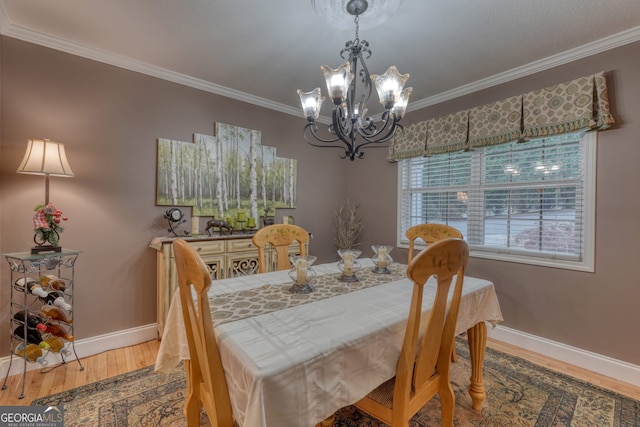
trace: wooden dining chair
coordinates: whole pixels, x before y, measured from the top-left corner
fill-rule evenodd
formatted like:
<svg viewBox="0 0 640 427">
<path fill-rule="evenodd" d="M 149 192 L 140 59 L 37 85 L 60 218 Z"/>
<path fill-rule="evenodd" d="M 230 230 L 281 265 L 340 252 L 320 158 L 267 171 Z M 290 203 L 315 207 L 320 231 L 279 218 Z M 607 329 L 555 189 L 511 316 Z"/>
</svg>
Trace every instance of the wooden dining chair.
<svg viewBox="0 0 640 427">
<path fill-rule="evenodd" d="M 427 223 L 423 224 L 419 224 L 411 227 L 406 231 L 406 236 L 409 240 L 409 244 L 408 263 L 413 259 L 414 247 L 416 239 L 421 238 L 427 246 L 432 243 L 447 238 L 458 238 L 462 239 L 463 237 L 462 233 L 457 229 L 449 225 L 433 223 Z"/>
<path fill-rule="evenodd" d="M 409 228 L 405 233 L 409 241 L 408 263 L 410 263 L 413 258 L 414 248 L 415 242 L 418 238 L 422 239 L 427 246 L 437 241 L 447 238 L 463 238 L 462 233 L 457 229 L 451 226 L 445 224 L 431 223 L 426 223 L 424 224 L 419 224 Z M 457 357 L 454 340 L 451 356 L 453 362 L 457 362 Z"/>
<path fill-rule="evenodd" d="M 222 427 L 233 427 L 233 419 L 229 393 L 214 332 L 207 292 L 211 284 L 211 278 L 206 266 L 195 249 L 182 239 L 176 238 L 173 243 L 181 303 L 189 350 L 190 360 L 184 361 L 187 384 L 187 390 L 184 409 L 188 427 L 200 426 L 200 412 L 203 405 L 213 426 Z"/>
<path fill-rule="evenodd" d="M 259 273 L 263 273 L 269 271 L 265 257 L 265 249 L 268 243 L 273 247 L 276 253 L 276 270 L 286 270 L 292 267 L 289 258 L 289 245 L 295 241 L 298 241 L 300 245 L 300 256 L 306 256 L 306 245 L 309 239 L 309 233 L 301 227 L 289 224 L 274 224 L 263 228 L 257 231 L 252 240 L 254 245 L 258 248 L 258 265 Z"/>
<path fill-rule="evenodd" d="M 410 419 L 435 395 L 439 395 L 441 406 L 442 426 L 453 426 L 455 398 L 449 379 L 450 356 L 452 348 L 462 291 L 465 270 L 469 253 L 468 245 L 463 239 L 449 238 L 434 243 L 420 252 L 410 263 L 407 270 L 407 275 L 413 283 L 413 291 L 410 307 L 409 315 L 395 377 L 381 385 L 355 404 L 358 408 L 392 427 L 408 427 Z M 428 279 L 435 275 L 436 293 L 423 337 L 418 337 L 422 314 L 423 289 Z M 452 298 L 449 306 L 447 301 L 454 275 L 456 276 Z"/>
</svg>

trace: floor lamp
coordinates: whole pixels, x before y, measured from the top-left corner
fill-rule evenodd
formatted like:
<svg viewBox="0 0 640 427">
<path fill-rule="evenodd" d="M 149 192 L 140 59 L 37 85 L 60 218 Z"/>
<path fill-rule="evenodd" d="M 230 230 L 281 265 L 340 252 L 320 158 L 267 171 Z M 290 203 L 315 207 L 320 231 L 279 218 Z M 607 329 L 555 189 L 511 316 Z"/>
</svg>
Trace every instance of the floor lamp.
<svg viewBox="0 0 640 427">
<path fill-rule="evenodd" d="M 45 211 L 49 203 L 49 176 L 71 177 L 74 176 L 66 157 L 64 144 L 44 139 L 29 139 L 24 158 L 17 171 L 18 173 L 44 175 L 45 177 L 45 198 L 44 207 L 38 212 L 34 218 L 34 222 L 36 233 L 34 240 L 38 246 L 32 248 L 32 253 L 37 253 L 45 251 L 61 251 L 60 247 L 57 244 L 59 238 L 57 229 L 62 230 L 57 224 L 59 219 L 55 223 L 54 219 L 59 216 Z M 37 222 L 36 217 L 40 217 L 39 222 Z M 47 241 L 50 245 L 46 245 Z"/>
</svg>

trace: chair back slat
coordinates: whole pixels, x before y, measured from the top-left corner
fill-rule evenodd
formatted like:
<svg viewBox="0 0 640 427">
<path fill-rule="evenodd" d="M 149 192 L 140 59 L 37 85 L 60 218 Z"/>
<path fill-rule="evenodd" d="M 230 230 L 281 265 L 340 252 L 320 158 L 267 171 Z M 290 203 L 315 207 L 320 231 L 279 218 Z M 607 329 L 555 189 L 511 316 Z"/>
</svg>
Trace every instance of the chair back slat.
<svg viewBox="0 0 640 427">
<path fill-rule="evenodd" d="M 448 383 L 450 359 L 462 290 L 465 269 L 469 252 L 467 243 L 463 239 L 450 238 L 435 242 L 420 252 L 408 266 L 407 275 L 413 282 L 413 291 L 410 312 L 396 375 L 394 394 L 394 408 L 408 402 L 411 395 L 427 387 L 435 381 Z M 436 293 L 421 341 L 418 341 L 423 309 L 422 303 L 425 285 L 432 276 L 436 281 Z M 450 303 L 447 303 L 452 283 L 455 283 Z"/>
<path fill-rule="evenodd" d="M 291 269 L 291 264 L 289 258 L 289 246 L 295 241 L 299 242 L 300 246 L 300 255 L 303 256 L 307 255 L 306 250 L 306 244 L 309 239 L 309 234 L 304 228 L 290 224 L 274 224 L 261 229 L 254 235 L 252 240 L 254 245 L 258 248 L 258 265 L 260 273 L 266 272 L 271 269 L 267 264 L 265 257 L 265 249 L 269 244 L 274 248 L 276 255 L 276 261 L 275 268 L 277 271 Z"/>
<path fill-rule="evenodd" d="M 462 233 L 457 229 L 449 225 L 433 223 L 427 223 L 425 224 L 419 224 L 409 228 L 406 232 L 406 236 L 409 240 L 409 247 L 408 262 L 410 263 L 413 258 L 415 241 L 419 238 L 423 240 L 427 246 L 437 241 L 447 238 L 457 238 L 462 239 L 463 237 Z"/>
</svg>

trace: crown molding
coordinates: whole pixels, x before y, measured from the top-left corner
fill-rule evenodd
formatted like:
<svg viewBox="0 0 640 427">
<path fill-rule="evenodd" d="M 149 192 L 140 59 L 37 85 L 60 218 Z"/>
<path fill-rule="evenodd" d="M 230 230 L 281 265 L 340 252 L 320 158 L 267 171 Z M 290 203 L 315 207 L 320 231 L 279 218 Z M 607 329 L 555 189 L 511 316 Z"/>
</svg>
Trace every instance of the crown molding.
<svg viewBox="0 0 640 427">
<path fill-rule="evenodd" d="M 503 72 L 475 82 L 458 87 L 412 103 L 407 106 L 407 111 L 417 110 L 469 94 L 546 70 L 621 46 L 635 42 L 640 40 L 640 26 L 630 29 L 555 55 Z"/>
<path fill-rule="evenodd" d="M 0 34 L 4 34 L 10 24 L 4 5 L 2 1 L 0 1 Z"/>
<path fill-rule="evenodd" d="M 8 17 L 0 0 L 0 34 L 100 62 L 215 94 L 295 116 L 300 118 L 300 109 L 296 108 L 190 76 L 147 64 L 139 61 L 103 50 L 71 42 L 13 24 Z M 640 40 L 640 26 L 604 38 L 510 70 L 410 103 L 407 107 L 407 112 L 417 110 L 523 77 Z M 329 124 L 331 120 L 327 117 L 320 117 L 317 122 Z"/>
<path fill-rule="evenodd" d="M 13 24 L 8 20 L 0 3 L 0 34 L 49 48 L 82 57 L 161 79 L 255 105 L 288 114 L 300 116 L 299 109 L 213 83 L 207 81 L 152 65 L 107 51 L 71 42 Z"/>
</svg>

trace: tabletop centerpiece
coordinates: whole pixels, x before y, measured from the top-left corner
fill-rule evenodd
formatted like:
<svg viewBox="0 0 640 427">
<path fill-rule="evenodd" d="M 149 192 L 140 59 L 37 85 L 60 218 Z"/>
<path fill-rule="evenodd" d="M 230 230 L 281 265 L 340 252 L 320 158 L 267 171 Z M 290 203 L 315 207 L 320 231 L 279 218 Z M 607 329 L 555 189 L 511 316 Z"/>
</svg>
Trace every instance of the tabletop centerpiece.
<svg viewBox="0 0 640 427">
<path fill-rule="evenodd" d="M 361 250 L 347 249 L 341 249 L 337 251 L 341 259 L 338 263 L 338 268 L 342 271 L 342 275 L 338 279 L 339 281 L 346 282 L 357 282 L 361 280 L 356 273 L 357 270 L 361 268 L 361 266 L 358 262 L 358 258 L 361 254 Z"/>
<path fill-rule="evenodd" d="M 393 260 L 389 254 L 393 247 L 394 246 L 378 245 L 373 245 L 372 248 L 376 254 L 372 258 L 374 265 L 373 269 L 373 273 L 382 274 L 391 274 L 391 269 L 390 271 L 389 266 Z"/>
<path fill-rule="evenodd" d="M 312 264 L 316 261 L 317 257 L 308 255 L 304 256 L 295 255 L 290 257 L 291 262 L 293 266 L 289 273 L 289 277 L 295 282 L 289 289 L 290 292 L 298 294 L 307 294 L 316 291 L 312 283 L 316 275 L 315 271 L 311 268 Z"/>
</svg>

